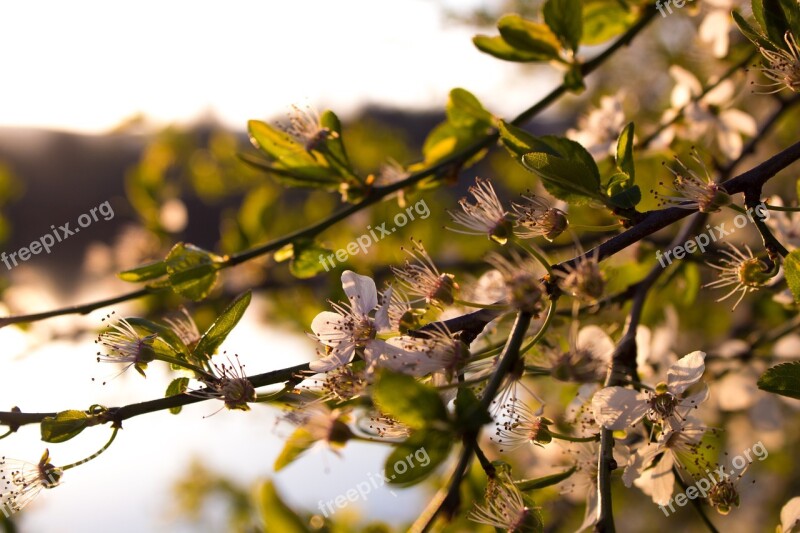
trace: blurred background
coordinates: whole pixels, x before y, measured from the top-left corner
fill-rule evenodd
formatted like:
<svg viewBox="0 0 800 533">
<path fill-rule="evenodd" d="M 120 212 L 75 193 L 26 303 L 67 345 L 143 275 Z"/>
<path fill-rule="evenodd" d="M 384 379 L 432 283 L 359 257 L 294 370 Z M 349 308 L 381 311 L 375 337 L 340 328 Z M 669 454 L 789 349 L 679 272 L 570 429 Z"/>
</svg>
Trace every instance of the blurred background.
<svg viewBox="0 0 800 533">
<path fill-rule="evenodd" d="M 232 253 L 278 237 L 329 214 L 341 202 L 335 193 L 288 189 L 238 159 L 237 153 L 252 151 L 244 128 L 251 118 L 285 125 L 293 106 L 335 110 L 344 122 L 344 137 L 352 162 L 362 174 L 376 173 L 390 157 L 404 166 L 419 160 L 424 137 L 441 120 L 450 89 L 460 86 L 472 92 L 496 116 L 513 117 L 561 82 L 559 74 L 548 67 L 504 63 L 479 52 L 470 42 L 474 33 L 493 33 L 497 17 L 504 12 L 536 12 L 538 3 L 467 0 L 232 2 L 191 1 L 112 3 L 98 1 L 6 3 L 0 8 L 0 42 L 4 79 L 0 94 L 0 250 L 10 253 L 97 206 L 108 200 L 114 213 L 11 270 L 0 264 L 1 314 L 30 313 L 121 294 L 135 288 L 117 279 L 115 273 L 164 256 L 174 242 L 185 241 L 219 253 Z M 306 516 L 381 469 L 389 449 L 364 443 L 349 444 L 339 455 L 317 448 L 275 476 L 271 468 L 290 429 L 276 425 L 277 409 L 259 405 L 249 413 L 221 411 L 210 401 L 186 408 L 179 416 L 158 413 L 129 420 L 109 451 L 101 458 L 68 472 L 58 490 L 47 491 L 14 520 L 20 532 L 102 531 L 135 532 L 254 530 L 253 487 L 271 478 L 285 502 Z M 160 397 L 171 379 L 169 373 L 152 366 L 146 378 L 96 363 L 94 341 L 105 314 L 160 317 L 184 303 L 203 330 L 237 293 L 255 287 L 254 303 L 222 348 L 239 356 L 249 373 L 260 373 L 313 359 L 316 347 L 303 333 L 329 297 L 341 297 L 338 274 L 344 267 L 385 280 L 388 266 L 404 259 L 399 247 L 411 237 L 422 239 L 443 268 L 478 277 L 488 242 L 450 238 L 440 229 L 447 219 L 443 209 L 454 206 L 476 174 L 491 177 L 506 200 L 531 187 L 530 176 L 499 150 L 456 182 L 410 199 L 425 198 L 432 218 L 414 222 L 331 273 L 300 281 L 268 256 L 229 271 L 207 301 L 192 304 L 172 295 L 160 295 L 89 313 L 0 329 L 0 409 L 50 411 L 99 404 L 114 406 Z M 527 128 L 536 133 L 565 133 L 605 94 L 622 94 L 625 114 L 652 125 L 668 102 L 673 84 L 666 67 L 677 62 L 706 77 L 727 67 L 701 46 L 694 46 L 698 10 L 659 21 L 590 81 L 584 94 L 567 97 Z M 658 300 L 679 310 L 685 335 L 675 341 L 677 354 L 737 331 L 745 335 L 749 314 L 722 312 L 710 318 L 708 310 L 714 299 L 678 282 Z M 416 517 L 434 489 L 425 485 L 408 490 L 380 489 L 335 515 L 344 525 L 383 522 L 400 527 Z M 401 210 L 393 200 L 356 215 L 323 234 L 322 240 L 335 250 Z M 77 461 L 101 447 L 108 434 L 94 427 L 68 443 L 49 446 L 55 465 Z M 36 462 L 45 447 L 35 425 L 0 442 L 1 455 Z M 610 289 L 624 287 L 651 259 L 653 248 L 643 248 L 611 265 Z M 619 505 L 633 525 L 661 513 L 637 491 Z M 797 136 L 793 112 L 754 157 L 771 152 Z M 578 526 L 583 516 L 582 502 L 556 504 L 559 527 Z M 656 172 L 666 152 L 654 151 L 641 172 L 643 192 L 664 177 Z M 760 402 L 757 390 L 748 401 L 729 410 L 741 414 L 742 442 L 755 443 L 746 410 Z M 775 504 L 747 512 L 739 527 L 774 522 Z M 557 452 L 533 458 L 533 451 L 519 462 L 550 467 L 560 462 Z M 768 297 L 754 311 L 779 323 L 783 317 Z M 777 453 L 785 442 L 773 429 L 767 448 Z M 571 241 L 566 237 L 554 253 L 572 254 Z M 665 320 L 661 307 L 648 317 L 652 324 Z M 732 33 L 732 55 L 745 44 Z M 785 180 L 774 192 L 792 190 L 794 181 Z M 610 221 L 578 213 L 589 224 Z M 703 327 L 691 327 L 692 317 L 704 317 Z M 688 510 L 670 519 L 676 527 Z M 623 315 L 603 317 L 611 325 Z"/>
</svg>

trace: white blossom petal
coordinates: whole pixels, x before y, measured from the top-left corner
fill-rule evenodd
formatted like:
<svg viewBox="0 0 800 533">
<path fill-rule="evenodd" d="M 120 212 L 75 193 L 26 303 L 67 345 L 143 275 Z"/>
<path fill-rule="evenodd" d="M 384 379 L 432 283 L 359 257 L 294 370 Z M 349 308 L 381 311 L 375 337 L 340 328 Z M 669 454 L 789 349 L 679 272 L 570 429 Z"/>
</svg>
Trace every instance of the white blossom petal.
<svg viewBox="0 0 800 533">
<path fill-rule="evenodd" d="M 781 526 L 781 533 L 787 533 L 799 531 L 798 525 L 800 525 L 800 496 L 791 499 L 784 505 L 780 512 Z"/>
<path fill-rule="evenodd" d="M 347 323 L 347 318 L 337 313 L 327 311 L 323 311 L 316 315 L 311 324 L 312 331 L 322 344 L 333 347 L 337 346 L 341 341 L 343 334 L 343 330 Z"/>
<path fill-rule="evenodd" d="M 591 325 L 583 328 L 579 331 L 576 342 L 576 348 L 579 350 L 585 350 L 591 353 L 594 359 L 604 362 L 610 362 L 615 347 L 613 341 L 604 330 L 597 326 Z"/>
<path fill-rule="evenodd" d="M 646 494 L 658 505 L 667 505 L 671 499 L 674 488 L 675 479 L 672 469 L 674 462 L 671 454 L 665 453 L 657 464 L 651 469 L 644 471 L 641 476 L 633 483 Z"/>
<path fill-rule="evenodd" d="M 700 380 L 705 369 L 704 360 L 707 353 L 699 351 L 694 351 L 673 364 L 668 371 L 667 377 L 668 381 L 667 383 L 669 391 L 676 396 L 681 394 L 690 386 Z"/>
<path fill-rule="evenodd" d="M 376 284 L 370 277 L 357 274 L 349 270 L 343 272 L 341 277 L 342 285 L 344 291 L 351 303 L 354 311 L 365 316 L 378 305 Z"/>
<path fill-rule="evenodd" d="M 646 414 L 648 407 L 645 394 L 629 389 L 621 387 L 606 387 L 595 394 L 592 400 L 592 405 L 595 417 L 598 423 L 608 429 L 615 430 L 625 429 L 641 419 Z"/>
<path fill-rule="evenodd" d="M 325 372 L 341 367 L 349 363 L 353 357 L 355 350 L 355 344 L 349 343 L 348 344 L 340 343 L 330 354 L 323 358 L 312 362 L 309 365 L 310 370 L 318 373 Z"/>
</svg>

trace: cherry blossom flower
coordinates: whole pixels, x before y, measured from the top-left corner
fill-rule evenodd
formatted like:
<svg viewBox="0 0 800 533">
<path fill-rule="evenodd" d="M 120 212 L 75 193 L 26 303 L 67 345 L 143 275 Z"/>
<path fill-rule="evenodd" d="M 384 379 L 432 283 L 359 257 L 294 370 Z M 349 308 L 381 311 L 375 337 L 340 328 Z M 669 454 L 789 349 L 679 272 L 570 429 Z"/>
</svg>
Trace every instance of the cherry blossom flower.
<svg viewBox="0 0 800 533">
<path fill-rule="evenodd" d="M 347 270 L 341 276 L 344 291 L 349 300 L 349 304 L 331 304 L 335 312 L 324 311 L 318 314 L 311 323 L 314 338 L 327 347 L 326 355 L 321 359 L 310 363 L 310 369 L 315 372 L 325 372 L 348 364 L 353 358 L 357 349 L 376 347 L 383 348 L 386 342 L 375 338 L 378 332 L 387 330 L 390 325 L 388 315 L 391 287 L 383 296 L 383 303 L 378 308 L 378 298 L 376 286 L 372 279 Z M 374 317 L 369 315 L 376 309 Z"/>
<path fill-rule="evenodd" d="M 42 489 L 50 489 L 59 485 L 64 472 L 50 463 L 49 451 L 46 449 L 38 464 L 31 463 L 4 457 L 0 457 L 0 512 L 9 515 L 20 511 L 38 496 Z"/>
<path fill-rule="evenodd" d="M 239 410 L 246 411 L 250 410 L 249 403 L 256 401 L 256 392 L 254 387 L 247 377 L 243 365 L 239 364 L 238 356 L 235 356 L 235 363 L 228 358 L 228 363 L 213 364 L 215 379 L 204 379 L 205 388 L 189 393 L 194 396 L 222 400 L 226 409 L 233 410 Z"/>
<path fill-rule="evenodd" d="M 544 200 L 534 195 L 523 195 L 524 203 L 511 203 L 516 218 L 514 228 L 514 233 L 522 238 L 544 237 L 547 241 L 552 241 L 567 229 L 568 221 L 564 212 L 560 209 L 552 207 Z"/>
<path fill-rule="evenodd" d="M 458 287 L 452 274 L 440 273 L 420 241 L 412 241 L 412 249 L 403 249 L 411 256 L 412 261 L 407 260 L 402 268 L 392 267 L 393 273 L 408 294 L 418 296 L 427 303 L 439 307 L 452 304 L 454 300 L 454 294 Z"/>
<path fill-rule="evenodd" d="M 566 133 L 567 138 L 577 142 L 584 146 L 595 159 L 601 159 L 613 154 L 615 149 L 618 136 L 620 132 L 626 124 L 625 117 L 622 107 L 623 95 L 618 95 L 601 97 L 599 108 L 592 109 L 588 114 L 579 118 L 578 123 L 579 129 L 569 129 Z"/>
<path fill-rule="evenodd" d="M 672 467 L 696 463 L 701 460 L 699 449 L 701 440 L 707 429 L 699 420 L 693 417 L 687 417 L 683 424 L 678 427 L 667 429 L 655 443 L 649 442 L 638 449 L 631 457 L 623 475 L 623 481 L 629 488 L 632 482 L 645 493 L 650 496 L 657 505 L 666 505 L 670 500 L 673 493 L 675 479 Z M 652 462 L 657 459 L 652 468 L 645 470 Z"/>
<path fill-rule="evenodd" d="M 661 206 L 668 205 L 708 213 L 718 211 L 724 206 L 730 204 L 731 200 L 724 188 L 713 180 L 707 168 L 693 148 L 690 156 L 702 167 L 704 172 L 702 176 L 686 166 L 677 156 L 675 160 L 679 168 L 675 170 L 662 162 L 663 166 L 673 174 L 673 181 L 669 184 L 677 196 L 664 195 L 651 190 L 659 198 Z M 666 186 L 661 181 L 659 185 Z"/>
<path fill-rule="evenodd" d="M 463 212 L 448 211 L 451 219 L 465 229 L 446 228 L 459 233 L 474 235 L 485 235 L 503 245 L 512 234 L 512 218 L 508 211 L 502 205 L 490 181 L 476 177 L 476 184 L 470 187 L 469 191 L 475 200 L 474 204 L 468 202 L 466 198 L 462 198 L 459 202 Z"/>
<path fill-rule="evenodd" d="M 506 475 L 490 484 L 486 491 L 486 501 L 484 505 L 476 504 L 468 516 L 469 520 L 514 533 L 520 533 L 537 531 L 541 529 L 541 519 L 536 508 L 529 507 L 521 493 Z"/>
<path fill-rule="evenodd" d="M 201 335 L 196 325 L 191 316 L 186 309 L 182 307 L 180 315 L 163 320 L 187 347 L 192 348 L 200 340 Z"/>
<path fill-rule="evenodd" d="M 309 439 L 313 442 L 323 442 L 331 447 L 343 445 L 354 435 L 347 424 L 349 417 L 345 410 L 332 409 L 324 403 L 315 402 L 303 406 L 283 416 L 283 420 L 305 431 Z"/>
<path fill-rule="evenodd" d="M 494 435 L 489 438 L 498 444 L 500 452 L 509 452 L 529 443 L 542 446 L 551 442 L 553 438 L 548 427 L 553 424 L 553 421 L 534 412 L 522 402 L 512 398 L 511 405 L 504 406 L 500 413 L 501 420 L 495 423 L 496 427 Z"/>
<path fill-rule="evenodd" d="M 795 92 L 800 92 L 800 51 L 793 35 L 790 31 L 786 31 L 784 39 L 787 48 L 774 51 L 765 49 L 760 47 L 760 52 L 769 64 L 769 66 L 759 68 L 773 83 L 765 85 L 764 87 L 773 89 L 767 92 L 767 94 L 780 92 L 786 87 Z"/>
<path fill-rule="evenodd" d="M 126 319 L 122 318 L 113 325 L 109 324 L 106 330 L 99 335 L 95 342 L 104 347 L 107 353 L 97 352 L 97 362 L 129 363 L 126 369 L 132 366 L 143 376 L 148 363 L 155 361 L 156 354 L 153 348 L 153 344 L 157 338 L 157 334 L 141 335 L 136 330 Z"/>
<path fill-rule="evenodd" d="M 706 262 L 706 264 L 720 271 L 719 279 L 704 285 L 704 287 L 720 288 L 734 286 L 729 292 L 715 301 L 720 302 L 740 292 L 740 296 L 733 306 L 734 310 L 748 292 L 753 292 L 765 286 L 776 275 L 767 271 L 766 265 L 760 260 L 753 256 L 752 250 L 746 245 L 747 254 L 728 243 L 729 250 L 720 250 L 724 256 L 718 265 Z"/>
<path fill-rule="evenodd" d="M 320 117 L 316 110 L 308 107 L 304 110 L 297 106 L 293 106 L 293 113 L 289 116 L 290 124 L 287 132 L 293 137 L 309 151 L 319 148 L 321 143 L 335 133 L 330 130 L 320 125 Z"/>
<path fill-rule="evenodd" d="M 513 308 L 530 313 L 537 318 L 544 307 L 545 288 L 540 279 L 543 274 L 541 265 L 531 256 L 524 257 L 515 251 L 511 251 L 508 258 L 496 253 L 492 253 L 485 259 L 501 274 L 505 290 L 504 298 Z"/>
<path fill-rule="evenodd" d="M 454 337 L 446 327 L 441 325 L 419 331 L 419 336 L 399 336 L 390 338 L 383 344 L 374 344 L 364 349 L 368 359 L 378 366 L 419 377 L 437 373 L 443 374 L 449 382 L 454 376 L 460 373 L 470 354 L 469 347 L 462 341 Z"/>
<path fill-rule="evenodd" d="M 727 56 L 729 47 L 730 38 L 729 38 L 732 27 L 732 18 L 730 13 L 736 6 L 736 0 L 706 0 L 703 5 L 707 8 L 707 13 L 704 18 L 698 29 L 698 36 L 701 42 L 710 44 L 712 53 L 717 58 L 723 58 Z"/>
<path fill-rule="evenodd" d="M 757 131 L 757 124 L 754 118 L 743 111 L 731 107 L 735 89 L 733 81 L 725 80 L 700 98 L 703 88 L 700 82 L 692 73 L 674 64 L 670 69 L 670 74 L 677 82 L 671 94 L 671 108 L 666 111 L 662 119 L 663 123 L 672 123 L 683 109 L 684 122 L 674 124 L 664 129 L 658 140 L 657 145 L 668 146 L 676 136 L 695 141 L 710 136 L 714 137 L 720 150 L 724 156 L 732 161 L 741 155 L 743 146 L 742 135 L 753 136 Z"/>
<path fill-rule="evenodd" d="M 608 429 L 621 430 L 632 426 L 646 416 L 651 421 L 661 423 L 664 428 L 674 428 L 681 427 L 689 412 L 707 399 L 709 389 L 704 385 L 701 391 L 684 398 L 680 397 L 689 387 L 700 381 L 705 368 L 704 361 L 706 354 L 700 351 L 695 351 L 685 356 L 672 365 L 667 372 L 667 383 L 662 382 L 657 385 L 654 391 L 640 391 L 616 386 L 604 388 L 594 395 L 592 402 L 595 417 L 599 424 Z"/>
<path fill-rule="evenodd" d="M 564 270 L 554 270 L 555 276 L 561 279 L 560 284 L 565 291 L 579 300 L 593 305 L 602 295 L 605 289 L 605 278 L 599 265 L 599 254 L 596 248 L 594 253 L 582 255 L 574 266 L 568 264 L 564 266 Z"/>
</svg>

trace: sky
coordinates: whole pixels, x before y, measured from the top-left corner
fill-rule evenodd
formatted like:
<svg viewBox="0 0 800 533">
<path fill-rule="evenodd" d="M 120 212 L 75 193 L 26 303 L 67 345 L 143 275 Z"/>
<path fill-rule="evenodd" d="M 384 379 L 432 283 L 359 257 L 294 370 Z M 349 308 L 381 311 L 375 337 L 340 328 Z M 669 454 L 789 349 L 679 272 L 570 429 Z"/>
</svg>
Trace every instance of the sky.
<svg viewBox="0 0 800 533">
<path fill-rule="evenodd" d="M 187 0 L 124 2 L 91 1 L 4 2 L 0 8 L 0 47 L 4 82 L 0 94 L 0 126 L 36 127 L 92 133 L 104 132 L 140 112 L 157 125 L 191 121 L 210 114 L 232 128 L 243 129 L 248 119 L 286 115 L 294 104 L 330 107 L 344 116 L 369 103 L 412 108 L 442 107 L 451 88 L 461 86 L 480 96 L 494 96 L 496 114 L 514 115 L 547 89 L 523 80 L 517 65 L 502 62 L 477 52 L 470 40 L 475 31 L 446 17 L 444 7 L 460 10 L 483 3 L 478 0 L 420 1 L 352 0 L 234 1 L 225 3 Z"/>
</svg>

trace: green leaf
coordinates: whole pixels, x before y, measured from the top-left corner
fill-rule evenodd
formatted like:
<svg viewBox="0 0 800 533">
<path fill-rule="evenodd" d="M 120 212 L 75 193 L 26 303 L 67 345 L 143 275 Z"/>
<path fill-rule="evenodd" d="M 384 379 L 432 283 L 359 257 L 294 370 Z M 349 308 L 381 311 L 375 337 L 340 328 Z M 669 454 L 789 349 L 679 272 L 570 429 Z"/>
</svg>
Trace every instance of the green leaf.
<svg viewBox="0 0 800 533">
<path fill-rule="evenodd" d="M 617 168 L 629 176 L 632 183 L 635 178 L 635 171 L 633 158 L 634 146 L 634 136 L 635 132 L 634 123 L 630 122 L 622 131 L 618 138 L 616 149 L 616 160 Z"/>
<path fill-rule="evenodd" d="M 288 465 L 303 453 L 313 446 L 316 442 L 313 436 L 306 429 L 301 427 L 295 430 L 286 441 L 282 450 L 274 463 L 274 468 L 276 473 Z"/>
<path fill-rule="evenodd" d="M 559 40 L 546 24 L 529 21 L 515 14 L 509 14 L 500 18 L 497 25 L 501 36 L 505 42 L 515 49 L 528 53 L 539 55 L 542 61 L 559 58 L 560 49 Z"/>
<path fill-rule="evenodd" d="M 514 483 L 518 489 L 523 491 L 536 490 L 555 485 L 567 479 L 577 471 L 577 467 L 573 466 L 573 467 L 563 472 L 532 479 L 515 481 Z"/>
<path fill-rule="evenodd" d="M 196 301 L 205 298 L 216 283 L 222 258 L 202 249 L 190 244 L 178 243 L 171 250 L 167 256 L 166 262 L 170 285 L 175 292 L 185 297 Z"/>
<path fill-rule="evenodd" d="M 481 127 L 469 128 L 457 127 L 447 120 L 434 128 L 427 137 L 423 145 L 424 165 L 432 165 L 473 144 L 476 140 L 484 135 L 486 127 Z"/>
<path fill-rule="evenodd" d="M 324 145 L 323 156 L 332 168 L 336 169 L 339 174 L 344 178 L 360 184 L 360 180 L 356 177 L 343 143 L 342 134 L 342 127 L 339 119 L 333 111 L 327 110 L 320 116 L 320 126 L 328 129 L 329 133 L 324 139 L 323 143 Z"/>
<path fill-rule="evenodd" d="M 571 204 L 580 205 L 589 203 L 593 199 L 602 199 L 599 190 L 599 181 L 587 167 L 580 162 L 569 160 L 543 152 L 534 152 L 522 156 L 523 165 L 538 176 L 549 193 L 555 197 Z"/>
<path fill-rule="evenodd" d="M 583 7 L 583 35 L 581 41 L 583 45 L 592 46 L 601 44 L 624 33 L 636 21 L 636 13 L 631 9 L 627 8 L 624 3 L 617 0 L 603 0 L 586 3 Z"/>
<path fill-rule="evenodd" d="M 320 254 L 324 257 L 330 254 L 331 250 L 321 246 L 313 241 L 299 241 L 294 244 L 293 250 L 293 254 L 289 269 L 292 275 L 300 279 L 305 279 L 313 277 L 322 271 L 326 269 L 326 262 L 320 261 Z"/>
<path fill-rule="evenodd" d="M 171 381 L 166 390 L 165 397 L 169 397 L 178 395 L 183 393 L 188 389 L 189 378 L 185 377 L 180 377 Z M 176 407 L 172 407 L 169 409 L 170 413 L 177 414 L 181 412 L 183 406 L 178 406 Z"/>
<path fill-rule="evenodd" d="M 454 441 L 453 435 L 444 431 L 432 429 L 416 431 L 403 442 L 398 444 L 386 460 L 384 467 L 384 475 L 389 484 L 409 486 L 420 482 L 432 473 L 448 457 Z"/>
<path fill-rule="evenodd" d="M 632 209 L 641 202 L 642 196 L 641 191 L 638 185 L 633 185 L 633 186 L 623 189 L 609 196 L 608 201 L 612 206 L 624 209 Z"/>
<path fill-rule="evenodd" d="M 432 387 L 425 385 L 408 375 L 381 370 L 373 388 L 373 400 L 380 410 L 413 429 L 419 429 L 427 427 L 438 422 L 447 422 L 448 418 L 446 409 L 437 391 Z"/>
<path fill-rule="evenodd" d="M 781 6 L 782 2 L 778 0 L 755 0 L 752 4 L 763 3 L 763 18 L 764 20 L 762 25 L 768 38 L 774 43 L 780 47 L 784 44 L 784 39 L 785 33 L 791 29 L 785 13 Z M 797 0 L 793 0 L 796 9 L 797 4 Z"/>
<path fill-rule="evenodd" d="M 596 163 L 590 153 L 578 142 L 562 137 L 546 135 L 537 138 L 543 143 L 550 148 L 543 150 L 532 150 L 547 152 L 565 159 L 576 160 L 583 164 L 591 173 L 593 178 L 599 186 L 600 180 L 600 173 Z"/>
<path fill-rule="evenodd" d="M 545 22 L 557 37 L 564 47 L 576 52 L 583 35 L 582 0 L 548 0 L 544 3 L 543 10 L 543 14 Z"/>
<path fill-rule="evenodd" d="M 796 303 L 800 303 L 800 249 L 791 252 L 784 260 L 783 265 L 787 282 Z"/>
<path fill-rule="evenodd" d="M 291 170 L 298 180 L 309 179 L 309 186 L 324 184 L 338 186 L 340 180 L 324 159 L 320 159 L 313 155 L 290 135 L 261 121 L 251 120 L 248 124 L 248 131 L 251 142 L 257 149 L 274 159 L 281 168 Z"/>
<path fill-rule="evenodd" d="M 735 9 L 732 13 L 733 18 L 743 35 L 755 45 L 775 52 L 778 49 L 772 43 L 759 32 L 752 27 Z"/>
<path fill-rule="evenodd" d="M 551 58 L 545 54 L 527 52 L 514 48 L 509 44 L 500 36 L 492 36 L 478 35 L 473 38 L 473 43 L 480 51 L 502 60 L 514 62 L 540 62 L 547 61 Z"/>
<path fill-rule="evenodd" d="M 59 443 L 66 442 L 79 434 L 86 428 L 91 417 L 82 411 L 76 410 L 67 410 L 57 413 L 56 417 L 47 417 L 40 423 L 41 439 L 46 442 Z"/>
<path fill-rule="evenodd" d="M 257 491 L 257 505 L 264 528 L 263 531 L 274 531 L 284 533 L 309 533 L 310 529 L 306 525 L 304 521 L 283 501 L 277 491 L 272 481 L 265 481 L 258 486 Z"/>
<path fill-rule="evenodd" d="M 465 387 L 458 389 L 455 401 L 455 410 L 458 427 L 467 430 L 478 430 L 486 424 L 490 423 L 493 419 L 485 408 L 483 408 L 479 400 L 471 389 Z"/>
<path fill-rule="evenodd" d="M 520 128 L 504 121 L 500 121 L 498 127 L 501 141 L 506 148 L 514 155 L 520 158 L 527 153 L 538 151 L 548 151 L 552 149 L 549 146 L 539 141 L 535 136 Z"/>
<path fill-rule="evenodd" d="M 202 336 L 194 350 L 193 355 L 200 360 L 209 359 L 215 352 L 240 320 L 245 312 L 251 301 L 251 291 L 247 291 L 236 298 L 220 315 Z"/>
<path fill-rule="evenodd" d="M 129 270 L 118 273 L 118 277 L 124 281 L 133 282 L 139 282 L 151 280 L 167 275 L 167 264 L 163 261 L 154 261 Z"/>
<path fill-rule="evenodd" d="M 487 111 L 473 94 L 466 90 L 461 88 L 455 88 L 450 92 L 446 110 L 448 121 L 456 127 L 460 128 L 464 127 L 469 128 L 477 127 L 482 128 L 487 128 L 491 126 L 493 119 L 492 114 Z"/>
<path fill-rule="evenodd" d="M 800 399 L 800 361 L 794 361 L 777 365 L 767 370 L 760 378 L 757 383 L 759 388 L 766 391 L 796 399 Z"/>
</svg>

